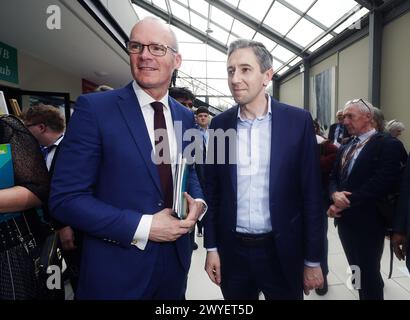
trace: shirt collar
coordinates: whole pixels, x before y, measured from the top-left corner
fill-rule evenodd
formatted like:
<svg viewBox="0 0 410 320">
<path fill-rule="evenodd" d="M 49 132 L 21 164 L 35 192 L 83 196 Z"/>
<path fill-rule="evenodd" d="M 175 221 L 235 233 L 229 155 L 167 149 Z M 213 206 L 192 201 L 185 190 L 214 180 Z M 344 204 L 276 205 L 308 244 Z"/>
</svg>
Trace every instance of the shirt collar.
<svg viewBox="0 0 410 320">
<path fill-rule="evenodd" d="M 255 118 L 258 119 L 262 119 L 266 117 L 267 115 L 271 115 L 272 114 L 271 109 L 271 98 L 268 94 L 268 107 L 267 114 L 264 115 L 260 117 Z M 247 121 L 250 119 L 242 118 L 240 113 L 241 109 L 239 105 L 237 117 L 238 119 L 239 120 L 243 122 L 246 121 Z"/>
<path fill-rule="evenodd" d="M 140 87 L 134 79 L 133 84 L 133 88 L 136 95 L 141 108 L 145 108 L 149 107 L 152 102 L 158 101 L 153 98 Z M 161 98 L 160 102 L 162 102 L 165 107 L 165 111 L 169 109 L 168 96 L 168 92 L 167 92 L 164 97 Z"/>
<path fill-rule="evenodd" d="M 376 131 L 374 128 L 372 129 L 371 130 L 367 132 L 357 136 L 359 138 L 360 142 L 362 142 L 369 138 L 370 137 L 377 132 Z"/>
<path fill-rule="evenodd" d="M 64 134 L 62 134 L 53 144 L 53 145 L 58 146 L 60 144 L 64 137 Z"/>
</svg>

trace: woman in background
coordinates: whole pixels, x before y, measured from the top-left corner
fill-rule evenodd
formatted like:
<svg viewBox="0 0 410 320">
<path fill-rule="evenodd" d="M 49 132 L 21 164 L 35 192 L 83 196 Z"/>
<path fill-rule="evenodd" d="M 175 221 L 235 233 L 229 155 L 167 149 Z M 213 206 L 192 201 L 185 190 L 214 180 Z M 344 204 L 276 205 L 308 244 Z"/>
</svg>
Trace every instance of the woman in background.
<svg viewBox="0 0 410 320">
<path fill-rule="evenodd" d="M 42 287 L 35 273 L 35 269 L 32 250 L 40 244 L 45 236 L 42 231 L 42 223 L 36 212 L 35 208 L 47 201 L 49 190 L 49 180 L 46 166 L 37 142 L 19 119 L 13 116 L 0 116 L 0 144 L 10 144 L 14 175 L 14 185 L 5 186 L 3 181 L 3 189 L 0 189 L 0 300 L 42 299 Z"/>
</svg>

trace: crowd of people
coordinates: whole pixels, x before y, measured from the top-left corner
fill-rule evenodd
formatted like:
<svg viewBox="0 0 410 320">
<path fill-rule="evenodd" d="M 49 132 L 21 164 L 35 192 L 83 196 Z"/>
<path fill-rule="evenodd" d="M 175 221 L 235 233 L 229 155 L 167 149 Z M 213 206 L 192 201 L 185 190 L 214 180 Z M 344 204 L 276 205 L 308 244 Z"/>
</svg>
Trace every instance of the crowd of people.
<svg viewBox="0 0 410 320">
<path fill-rule="evenodd" d="M 169 87 L 182 61 L 176 37 L 170 27 L 155 18 L 144 18 L 133 27 L 127 47 L 133 80 L 124 89 L 100 88 L 98 92 L 79 96 L 68 129 L 56 107 L 43 105 L 28 107 L 21 119 L 11 116 L 0 116 L 0 145 L 11 145 L 14 180 L 0 190 L 0 234 L 2 245 L 0 255 L 0 299 L 50 299 L 49 290 L 36 275 L 34 249 L 40 246 L 45 237 L 43 225 L 50 225 L 59 232 L 60 249 L 67 266 L 65 273 L 75 292 L 75 299 L 184 299 L 192 251 L 198 248 L 194 235 L 203 236 L 206 252 L 205 270 L 211 281 L 219 286 L 225 299 L 258 299 L 261 291 L 268 300 L 288 299 L 299 300 L 313 289 L 322 296 L 328 292 L 327 235 L 328 218 L 333 218 L 349 265 L 360 268 L 361 282 L 354 284 L 362 300 L 383 300 L 383 285 L 380 264 L 387 228 L 398 259 L 408 256 L 410 176 L 407 153 L 399 137 L 405 126 L 397 120 L 388 121 L 385 130 L 381 111 L 364 99 L 349 100 L 336 114 L 337 120 L 326 136 L 308 111 L 282 103 L 265 93 L 273 77 L 272 56 L 263 43 L 238 38 L 229 45 L 227 60 L 228 84 L 236 105 L 211 119 L 209 109 L 195 104 L 195 95 L 187 89 Z M 178 218 L 173 209 L 175 194 L 179 192 L 175 180 L 178 155 L 193 155 L 194 162 L 188 165 L 185 193 L 187 215 L 185 219 Z M 377 202 L 395 192 L 401 195 L 390 226 Z M 64 285 L 53 298 L 64 299 Z M 197 132 L 193 137 L 185 138 L 192 132 Z"/>
</svg>

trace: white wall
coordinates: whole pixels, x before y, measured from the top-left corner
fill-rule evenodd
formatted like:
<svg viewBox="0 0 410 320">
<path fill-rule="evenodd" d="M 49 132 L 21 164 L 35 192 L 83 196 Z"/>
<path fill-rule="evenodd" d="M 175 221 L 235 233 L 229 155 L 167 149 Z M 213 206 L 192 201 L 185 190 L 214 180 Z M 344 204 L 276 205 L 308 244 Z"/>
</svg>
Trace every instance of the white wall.
<svg viewBox="0 0 410 320">
<path fill-rule="evenodd" d="M 404 123 L 406 128 L 400 139 L 404 142 L 407 150 L 410 149 L 410 58 L 410 13 L 405 14 L 384 27 L 383 34 L 382 59 L 381 74 L 381 108 L 385 116 L 386 120 L 396 119 Z"/>
<path fill-rule="evenodd" d="M 70 94 L 70 99 L 75 100 L 82 92 L 82 79 L 74 75 L 46 63 L 18 50 L 18 60 L 19 84 L 17 85 L 2 81 L 0 81 L 2 85 L 13 87 L 17 87 L 24 90 L 44 91 L 53 92 L 66 92 Z"/>
<path fill-rule="evenodd" d="M 298 74 L 298 75 L 284 83 L 281 84 L 279 94 L 279 98 L 281 102 L 298 107 L 303 108 L 303 79 L 302 74 Z"/>
<path fill-rule="evenodd" d="M 369 65 L 369 38 L 366 37 L 356 42 L 347 48 L 339 52 L 338 81 L 338 109 L 342 109 L 345 103 L 349 100 L 356 98 L 368 99 Z"/>
</svg>

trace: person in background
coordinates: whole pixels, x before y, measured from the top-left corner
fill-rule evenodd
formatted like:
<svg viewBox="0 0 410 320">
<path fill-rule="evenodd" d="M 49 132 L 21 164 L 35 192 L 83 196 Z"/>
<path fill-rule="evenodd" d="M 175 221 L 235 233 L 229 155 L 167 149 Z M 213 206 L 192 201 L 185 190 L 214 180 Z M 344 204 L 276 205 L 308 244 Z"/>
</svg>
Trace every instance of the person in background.
<svg viewBox="0 0 410 320">
<path fill-rule="evenodd" d="M 35 209 L 47 202 L 49 191 L 49 179 L 46 167 L 37 142 L 19 119 L 13 116 L 0 116 L 0 145 L 9 144 L 11 149 L 13 172 L 7 173 L 2 171 L 0 178 L 0 288 L 0 300 L 17 300 L 40 299 L 45 298 L 46 294 L 43 289 L 47 286 L 42 284 L 36 274 L 33 259 L 30 252 L 31 246 L 38 247 L 45 238 L 41 221 Z M 4 176 L 12 174 L 14 181 L 5 181 Z M 4 166 L 1 170 L 6 170 Z"/>
<path fill-rule="evenodd" d="M 408 156 L 406 167 L 404 173 L 400 190 L 400 194 L 398 202 L 397 209 L 394 218 L 393 228 L 393 232 L 391 240 L 393 247 L 394 252 L 396 256 L 399 260 L 405 260 L 408 271 L 410 272 L 410 156 Z"/>
<path fill-rule="evenodd" d="M 201 134 L 202 140 L 202 148 L 203 156 L 202 163 L 196 164 L 195 168 L 200 182 L 203 189 L 205 188 L 205 167 L 204 165 L 206 161 L 206 155 L 208 147 L 209 137 L 209 133 L 208 129 L 210 120 L 210 114 L 208 108 L 201 106 L 195 111 L 196 116 L 196 120 L 197 126 Z M 203 229 L 202 222 L 198 220 L 197 225 L 198 230 L 197 234 L 198 238 L 203 236 Z"/>
<path fill-rule="evenodd" d="M 350 266 L 360 267 L 360 284 L 354 283 L 359 291 L 360 300 L 382 300 L 384 283 L 380 271 L 380 263 L 383 251 L 386 225 L 381 212 L 377 206 L 377 200 L 387 195 L 400 179 L 400 145 L 398 140 L 387 137 L 382 133 L 375 131 L 373 120 L 374 108 L 369 102 L 362 99 L 349 100 L 345 105 L 343 113 L 345 127 L 354 138 L 339 150 L 334 168 L 331 175 L 329 190 L 333 204 L 328 209 L 328 217 L 335 218 L 340 239 Z"/>
<path fill-rule="evenodd" d="M 343 144 L 346 143 L 347 140 L 350 136 L 343 123 L 343 112 L 344 111 L 340 110 L 336 112 L 336 118 L 338 122 L 331 125 L 329 129 L 329 133 L 328 138 L 332 143 L 338 147 Z"/>
<path fill-rule="evenodd" d="M 393 119 L 388 122 L 385 129 L 387 133 L 391 135 L 393 138 L 397 138 L 398 139 L 405 129 L 405 127 L 403 123 L 398 121 L 395 119 Z"/>
<path fill-rule="evenodd" d="M 376 131 L 382 133 L 384 133 L 385 129 L 385 120 L 383 112 L 379 108 L 373 107 L 373 119 L 372 124 Z"/>
<path fill-rule="evenodd" d="M 168 89 L 174 69 L 180 68 L 182 58 L 178 50 L 178 42 L 172 29 L 158 18 L 147 17 L 137 22 L 132 29 L 127 47 L 130 58 L 130 68 L 134 80 L 125 87 L 119 89 L 83 95 L 79 97 L 56 164 L 51 186 L 50 209 L 56 219 L 80 229 L 83 233 L 83 244 L 80 277 L 77 292 L 77 299 L 171 299 L 176 300 L 183 299 L 192 252 L 189 234 L 200 216 L 205 213 L 206 206 L 200 185 L 193 167 L 189 166 L 188 193 L 184 193 L 189 206 L 186 219 L 178 219 L 173 213 L 173 169 L 176 163 L 178 147 L 183 151 L 191 142 L 182 139 L 186 129 L 195 129 L 194 114 L 168 96 Z M 182 133 L 174 129 L 177 124 L 183 128 Z"/>
<path fill-rule="evenodd" d="M 113 90 L 113 88 L 107 85 L 102 85 L 98 86 L 95 90 L 95 92 L 100 92 Z"/>
<path fill-rule="evenodd" d="M 194 105 L 195 97 L 193 93 L 188 88 L 180 87 L 170 87 L 169 90 L 169 95 L 183 105 L 189 109 L 192 109 Z"/>
<path fill-rule="evenodd" d="M 64 136 L 65 128 L 65 122 L 63 117 L 57 108 L 51 105 L 45 105 L 41 105 L 33 106 L 24 112 L 22 117 L 26 126 L 37 140 L 41 146 L 44 158 L 51 177 L 53 176 L 54 168 Z M 51 223 L 58 232 L 64 259 L 67 265 L 65 273 L 69 279 L 74 292 L 76 291 L 78 280 L 80 265 L 81 243 L 81 233 L 70 226 L 63 224 L 51 218 Z M 49 212 L 48 207 L 45 212 Z"/>
<path fill-rule="evenodd" d="M 209 207 L 204 223 L 204 241 L 207 253 L 205 268 L 211 281 L 220 286 L 225 299 L 244 299 L 257 300 L 261 291 L 267 300 L 276 299 L 303 299 L 303 290 L 307 295 L 309 291 L 324 285 L 320 263 L 323 253 L 323 210 L 321 196 L 319 158 L 311 115 L 305 110 L 279 103 L 264 92 L 273 77 L 272 56 L 262 43 L 250 40 L 238 39 L 230 44 L 228 51 L 227 71 L 229 88 L 237 105 L 213 118 L 209 130 L 216 133 L 210 136 L 205 169 L 206 185 L 205 190 Z"/>
<path fill-rule="evenodd" d="M 314 121 L 314 125 L 318 147 L 319 147 L 320 161 L 321 178 L 322 182 L 322 188 L 323 208 L 328 208 L 331 202 L 328 192 L 330 175 L 335 161 L 338 149 L 330 140 L 325 138 L 321 132 L 319 123 L 316 121 Z M 325 295 L 328 291 L 328 285 L 327 276 L 329 272 L 328 261 L 328 240 L 327 236 L 328 228 L 328 218 L 325 210 L 323 211 L 324 223 L 324 253 L 321 261 L 321 265 L 324 281 L 323 288 L 319 288 L 315 289 L 316 293 L 321 296 Z"/>
<path fill-rule="evenodd" d="M 188 88 L 178 87 L 170 87 L 169 90 L 169 96 L 173 98 L 181 104 L 189 109 L 193 109 L 193 102 L 195 98 L 193 94 Z M 193 231 L 190 233 L 192 244 L 193 251 L 198 249 L 198 245 L 195 241 L 195 230 L 191 230 Z M 198 173 L 197 166 L 198 165 L 195 165 L 196 171 L 202 188 L 201 178 Z M 201 224 L 201 222 L 197 220 L 197 226 Z"/>
<path fill-rule="evenodd" d="M 408 154 L 405 148 L 403 143 L 399 138 L 402 133 L 405 129 L 405 127 L 403 123 L 398 121 L 394 119 L 389 121 L 386 126 L 385 131 L 388 135 L 395 139 L 396 139 L 400 142 L 401 148 L 401 161 L 403 169 L 406 165 Z"/>
</svg>

